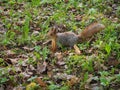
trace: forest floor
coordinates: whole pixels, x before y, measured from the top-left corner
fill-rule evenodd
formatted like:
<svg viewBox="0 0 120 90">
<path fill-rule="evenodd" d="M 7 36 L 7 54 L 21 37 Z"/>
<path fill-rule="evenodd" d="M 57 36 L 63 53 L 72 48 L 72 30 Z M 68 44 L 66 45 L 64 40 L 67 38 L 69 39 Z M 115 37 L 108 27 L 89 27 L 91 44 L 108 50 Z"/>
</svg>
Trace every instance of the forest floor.
<svg viewBox="0 0 120 90">
<path fill-rule="evenodd" d="M 116 90 L 120 89 L 120 0 L 0 0 L 0 90 L 61 90 Z M 49 42 L 50 39 L 46 36 L 48 32 L 51 28 L 55 26 L 59 32 L 70 31 L 74 32 L 77 34 L 83 30 L 89 25 L 94 22 L 98 22 L 105 25 L 105 29 L 99 33 L 93 36 L 91 40 L 86 42 L 77 44 L 81 52 L 80 56 L 75 52 L 73 48 L 66 47 L 58 48 L 56 52 L 54 53 L 51 52 L 51 46 Z"/>
</svg>

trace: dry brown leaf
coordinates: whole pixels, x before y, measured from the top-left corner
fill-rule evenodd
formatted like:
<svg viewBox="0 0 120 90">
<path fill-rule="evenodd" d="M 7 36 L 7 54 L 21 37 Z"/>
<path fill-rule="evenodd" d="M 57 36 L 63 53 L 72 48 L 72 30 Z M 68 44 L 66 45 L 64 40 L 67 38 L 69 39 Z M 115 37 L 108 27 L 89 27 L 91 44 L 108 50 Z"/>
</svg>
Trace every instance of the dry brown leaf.
<svg viewBox="0 0 120 90">
<path fill-rule="evenodd" d="M 115 55 L 114 57 L 112 56 L 108 58 L 108 60 L 107 64 L 110 66 L 118 66 L 116 65 L 120 64 L 120 61 L 115 58 Z"/>
<path fill-rule="evenodd" d="M 62 60 L 63 58 L 61 51 L 60 53 L 58 52 L 56 52 L 55 55 L 56 56 L 58 60 Z"/>
<path fill-rule="evenodd" d="M 58 61 L 56 64 L 60 66 L 65 65 L 65 62 L 63 61 Z"/>
<path fill-rule="evenodd" d="M 47 63 L 45 62 L 42 64 L 38 63 L 37 66 L 37 73 L 40 74 L 46 72 L 47 68 Z"/>
<path fill-rule="evenodd" d="M 67 80 L 71 80 L 72 78 L 77 79 L 78 79 L 76 76 L 72 75 L 68 75 L 65 73 L 57 73 L 57 75 L 54 75 L 55 80 L 56 79 Z"/>
<path fill-rule="evenodd" d="M 95 61 L 94 63 L 95 65 L 94 66 L 94 70 L 98 71 L 98 70 L 102 69 L 107 70 L 107 67 L 105 65 Z"/>
<path fill-rule="evenodd" d="M 82 16 L 78 15 L 76 16 L 75 17 L 76 22 L 77 21 L 81 21 L 82 20 Z"/>
<path fill-rule="evenodd" d="M 11 50 L 7 50 L 4 52 L 8 55 L 14 55 L 16 53 Z"/>
<path fill-rule="evenodd" d="M 47 73 L 49 78 L 51 78 L 53 74 L 53 72 L 52 71 L 48 71 Z"/>
<path fill-rule="evenodd" d="M 14 58 L 18 55 L 12 50 L 7 50 L 3 52 L 5 53 L 4 58 Z"/>
<path fill-rule="evenodd" d="M 65 65 L 65 62 L 63 60 L 63 56 L 61 52 L 59 52 L 61 53 L 57 52 L 56 51 L 55 56 L 57 59 L 57 60 L 56 64 L 62 66 L 60 65 Z"/>
<path fill-rule="evenodd" d="M 13 58 L 15 59 L 9 58 L 6 59 L 8 60 L 13 64 L 17 64 L 18 62 L 18 58 Z"/>
<path fill-rule="evenodd" d="M 76 77 L 75 76 L 71 77 L 72 78 L 68 81 L 68 85 L 71 86 L 72 86 L 78 83 L 79 81 L 80 80 Z"/>
<path fill-rule="evenodd" d="M 47 40 L 47 41 L 43 43 L 43 45 L 47 45 L 51 43 L 51 40 Z"/>
<path fill-rule="evenodd" d="M 34 49 L 35 48 L 30 48 L 26 46 L 24 46 L 23 49 L 27 51 L 33 51 Z"/>
<path fill-rule="evenodd" d="M 81 54 L 81 52 L 77 46 L 75 45 L 74 44 L 75 53 L 79 55 Z"/>
<path fill-rule="evenodd" d="M 35 79 L 38 84 L 43 87 L 46 87 L 48 85 L 46 83 L 41 80 L 41 78 L 37 78 Z"/>
<path fill-rule="evenodd" d="M 7 85 L 6 89 L 4 90 L 13 90 L 13 86 L 11 85 Z"/>
<path fill-rule="evenodd" d="M 39 28 L 35 28 L 36 31 L 40 31 L 42 29 L 38 27 Z"/>
<path fill-rule="evenodd" d="M 0 88 L 0 90 L 5 90 L 5 86 L 3 85 L 1 85 Z"/>
<path fill-rule="evenodd" d="M 68 0 L 64 0 L 65 3 L 68 3 L 70 1 Z"/>
<path fill-rule="evenodd" d="M 27 72 L 23 72 L 19 74 L 23 75 L 24 78 L 27 79 L 31 77 L 31 74 L 30 76 Z"/>
<path fill-rule="evenodd" d="M 33 31 L 32 35 L 37 36 L 39 35 L 39 32 L 37 31 Z"/>
<path fill-rule="evenodd" d="M 19 86 L 17 87 L 16 87 L 12 90 L 24 90 L 25 88 L 26 87 Z"/>
</svg>

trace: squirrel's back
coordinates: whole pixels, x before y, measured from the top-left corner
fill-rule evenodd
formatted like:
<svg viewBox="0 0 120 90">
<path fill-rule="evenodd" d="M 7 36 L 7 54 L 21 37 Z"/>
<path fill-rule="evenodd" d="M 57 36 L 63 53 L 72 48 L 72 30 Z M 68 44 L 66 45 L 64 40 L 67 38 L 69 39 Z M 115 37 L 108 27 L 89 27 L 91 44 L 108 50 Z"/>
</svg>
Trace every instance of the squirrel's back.
<svg viewBox="0 0 120 90">
<path fill-rule="evenodd" d="M 73 44 L 76 44 L 78 40 L 78 35 L 74 34 L 76 33 L 70 32 L 65 32 L 63 33 L 57 33 L 57 43 L 59 43 L 65 46 L 71 46 L 71 47 L 75 45 Z"/>
</svg>

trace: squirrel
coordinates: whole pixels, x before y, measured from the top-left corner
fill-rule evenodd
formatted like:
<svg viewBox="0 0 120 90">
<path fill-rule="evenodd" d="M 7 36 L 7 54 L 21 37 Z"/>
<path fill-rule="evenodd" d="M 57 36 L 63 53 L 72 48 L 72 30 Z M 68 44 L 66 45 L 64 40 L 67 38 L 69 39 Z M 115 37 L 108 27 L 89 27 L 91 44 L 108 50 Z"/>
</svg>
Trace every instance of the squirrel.
<svg viewBox="0 0 120 90">
<path fill-rule="evenodd" d="M 52 44 L 51 42 L 52 48 L 53 53 L 55 51 L 56 51 L 58 43 L 59 43 L 64 46 L 74 47 L 74 44 L 75 46 L 78 42 L 82 42 L 91 37 L 95 34 L 99 32 L 105 28 L 105 26 L 103 24 L 95 22 L 96 23 L 93 23 L 88 26 L 79 34 L 78 35 L 73 32 L 68 31 L 68 32 L 57 33 L 56 28 L 52 28 L 48 33 L 47 36 L 51 38 L 52 40 Z"/>
</svg>

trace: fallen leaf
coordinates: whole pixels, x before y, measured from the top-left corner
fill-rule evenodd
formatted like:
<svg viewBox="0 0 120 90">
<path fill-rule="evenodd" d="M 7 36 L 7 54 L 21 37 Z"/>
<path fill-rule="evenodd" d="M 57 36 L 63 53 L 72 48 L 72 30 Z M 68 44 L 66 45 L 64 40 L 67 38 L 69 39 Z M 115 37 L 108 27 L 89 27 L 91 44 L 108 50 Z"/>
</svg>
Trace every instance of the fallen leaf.
<svg viewBox="0 0 120 90">
<path fill-rule="evenodd" d="M 47 68 L 47 63 L 45 62 L 42 64 L 38 63 L 37 66 L 37 73 L 40 74 L 46 72 Z"/>
<path fill-rule="evenodd" d="M 107 61 L 108 66 L 118 66 L 116 65 L 120 64 L 120 61 L 118 59 L 117 61 L 114 55 L 114 57 L 112 56 L 108 58 L 108 63 Z"/>
<path fill-rule="evenodd" d="M 15 86 L 13 90 L 24 90 L 25 88 L 26 87 L 18 86 L 16 88 Z"/>
<path fill-rule="evenodd" d="M 8 84 L 5 90 L 13 90 L 13 86 L 9 85 Z"/>
<path fill-rule="evenodd" d="M 53 72 L 52 71 L 48 71 L 47 73 L 49 78 L 51 78 L 53 74 Z"/>
<path fill-rule="evenodd" d="M 14 70 L 18 73 L 22 72 L 21 68 L 18 66 L 16 68 L 15 66 L 16 69 Z"/>
<path fill-rule="evenodd" d="M 29 51 L 33 51 L 34 49 L 35 48 L 30 48 L 26 46 L 25 46 L 21 48 L 25 49 L 23 50 Z"/>
<path fill-rule="evenodd" d="M 8 55 L 12 55 L 16 53 L 11 50 L 7 50 L 4 52 Z"/>
<path fill-rule="evenodd" d="M 40 31 L 42 29 L 40 28 L 35 28 L 36 31 Z"/>
<path fill-rule="evenodd" d="M 19 74 L 24 75 L 22 76 L 26 79 L 30 78 L 30 76 L 27 72 L 23 72 Z"/>
<path fill-rule="evenodd" d="M 62 66 L 60 65 L 65 65 L 65 62 L 63 60 L 63 56 L 61 52 L 60 53 L 56 52 L 55 55 L 55 56 L 57 59 L 57 60 L 56 64 Z"/>
<path fill-rule="evenodd" d="M 75 17 L 76 22 L 77 21 L 81 21 L 82 20 L 82 16 L 78 15 L 76 16 Z"/>
<path fill-rule="evenodd" d="M 0 88 L 0 90 L 5 90 L 5 86 L 3 85 L 1 85 Z"/>
<path fill-rule="evenodd" d="M 39 32 L 38 31 L 34 31 L 32 34 L 32 35 L 37 36 L 39 35 Z"/>
<path fill-rule="evenodd" d="M 9 61 L 13 64 L 17 64 L 18 62 L 18 58 L 13 58 L 15 59 L 9 58 L 7 58 L 7 61 Z"/>
<path fill-rule="evenodd" d="M 14 54 L 16 53 L 11 50 L 7 50 L 3 52 L 5 53 L 4 57 L 7 58 L 12 58 L 16 57 L 17 54 Z"/>
<path fill-rule="evenodd" d="M 105 65 L 95 61 L 94 63 L 95 65 L 94 66 L 94 70 L 97 71 L 101 69 L 107 70 L 107 67 Z"/>
<path fill-rule="evenodd" d="M 64 0 L 65 3 L 68 3 L 70 1 L 68 0 Z"/>
<path fill-rule="evenodd" d="M 74 44 L 75 53 L 79 55 L 81 54 L 81 52 L 77 46 L 75 45 Z"/>
<path fill-rule="evenodd" d="M 86 90 L 104 90 L 103 86 L 97 83 L 93 84 L 92 84 L 84 88 L 86 88 Z"/>
<path fill-rule="evenodd" d="M 48 85 L 46 83 L 41 80 L 41 78 L 37 78 L 35 79 L 38 84 L 43 87 L 46 87 Z"/>
<path fill-rule="evenodd" d="M 73 76 L 73 78 L 72 76 L 68 82 L 68 85 L 71 86 L 72 86 L 78 83 L 79 81 L 79 79 L 77 77 Z"/>
<path fill-rule="evenodd" d="M 47 45 L 51 43 L 51 40 L 47 40 L 47 41 L 43 43 L 43 45 Z"/>
<path fill-rule="evenodd" d="M 60 52 L 61 53 L 57 52 L 55 54 L 55 58 L 56 56 L 58 60 L 62 60 L 63 58 L 62 53 Z"/>
<path fill-rule="evenodd" d="M 72 78 L 78 78 L 76 76 L 72 75 L 68 75 L 65 73 L 57 73 L 57 75 L 54 75 L 54 78 L 57 79 L 66 80 L 70 80 Z"/>
<path fill-rule="evenodd" d="M 56 64 L 60 66 L 65 65 L 65 62 L 63 61 L 58 61 Z"/>
<path fill-rule="evenodd" d="M 55 31 L 60 33 L 61 32 L 65 32 L 67 28 L 66 29 L 66 25 L 62 24 L 56 24 L 55 23 L 54 28 L 57 30 Z"/>
</svg>

